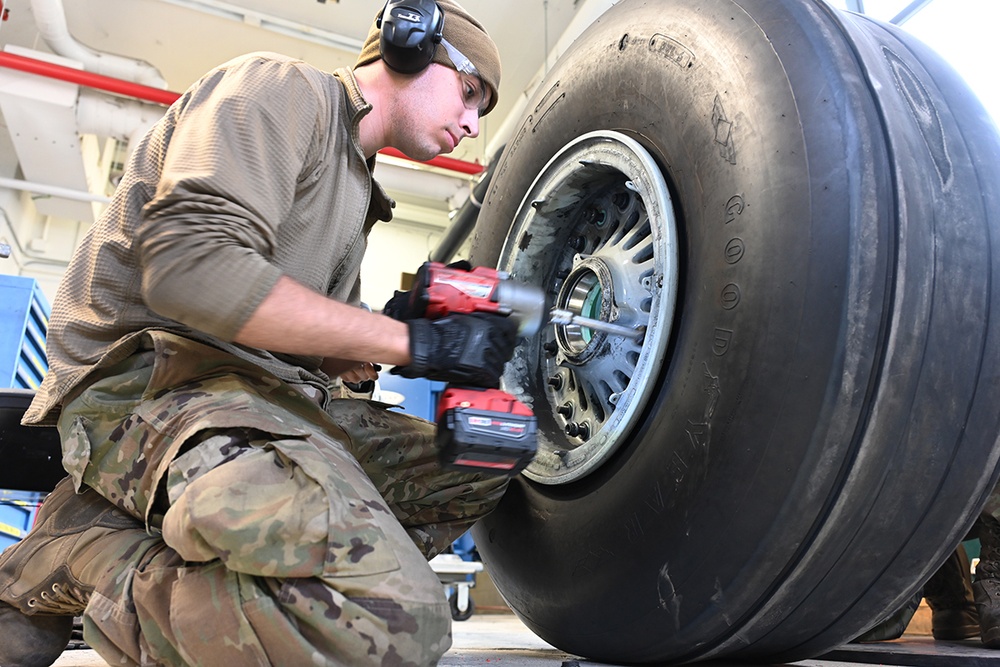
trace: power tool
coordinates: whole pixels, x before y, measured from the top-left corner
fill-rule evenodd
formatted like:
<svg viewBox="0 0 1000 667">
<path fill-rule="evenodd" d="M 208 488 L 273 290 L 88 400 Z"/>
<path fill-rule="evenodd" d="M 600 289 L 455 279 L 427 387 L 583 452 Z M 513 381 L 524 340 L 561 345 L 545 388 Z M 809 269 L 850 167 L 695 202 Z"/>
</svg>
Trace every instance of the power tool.
<svg viewBox="0 0 1000 667">
<path fill-rule="evenodd" d="M 515 475 L 530 463 L 537 448 L 536 435 L 537 421 L 530 408 L 508 393 L 498 389 L 447 384 L 439 399 L 436 414 L 438 445 L 443 465 L 450 468 L 492 474 Z M 506 273 L 485 267 L 467 268 L 427 261 L 417 272 L 410 300 L 408 316 L 438 319 L 453 313 L 492 313 L 514 318 L 518 325 L 518 335 L 533 335 L 540 327 L 545 311 L 545 297 L 541 289 L 513 282 Z"/>
<path fill-rule="evenodd" d="M 531 462 L 537 448 L 536 437 L 537 421 L 530 408 L 510 394 L 499 389 L 449 385 L 440 396 L 437 411 L 437 439 L 443 463 L 448 467 L 486 473 L 515 475 Z M 425 262 L 416 275 L 407 310 L 407 317 L 441 318 L 453 313 L 492 313 L 514 318 L 518 325 L 518 335 L 530 336 L 537 332 L 546 316 L 545 295 L 541 288 L 514 282 L 507 273 L 490 268 Z M 634 328 L 584 317 L 566 310 L 554 309 L 548 313 L 548 321 L 558 324 L 575 324 L 611 334 L 641 339 L 645 332 L 643 327 Z"/>
</svg>

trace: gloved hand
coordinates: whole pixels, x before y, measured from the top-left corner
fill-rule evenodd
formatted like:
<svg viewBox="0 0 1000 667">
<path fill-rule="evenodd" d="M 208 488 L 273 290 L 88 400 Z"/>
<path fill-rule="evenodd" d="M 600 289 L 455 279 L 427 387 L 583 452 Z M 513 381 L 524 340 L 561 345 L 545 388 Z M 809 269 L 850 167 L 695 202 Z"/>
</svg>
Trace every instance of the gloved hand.
<svg viewBox="0 0 1000 667">
<path fill-rule="evenodd" d="M 420 317 L 421 313 L 417 313 L 411 302 L 413 296 L 411 291 L 404 291 L 396 290 L 393 295 L 387 302 L 382 310 L 382 314 L 400 321 L 407 321 L 415 318 Z"/>
<path fill-rule="evenodd" d="M 409 378 L 422 378 L 488 388 L 497 388 L 504 364 L 510 359 L 516 342 L 517 324 L 510 318 L 494 314 L 477 313 L 473 314 L 453 314 L 437 320 L 416 319 L 409 321 L 409 344 L 412 361 L 408 366 L 393 368 L 391 372 Z"/>
</svg>

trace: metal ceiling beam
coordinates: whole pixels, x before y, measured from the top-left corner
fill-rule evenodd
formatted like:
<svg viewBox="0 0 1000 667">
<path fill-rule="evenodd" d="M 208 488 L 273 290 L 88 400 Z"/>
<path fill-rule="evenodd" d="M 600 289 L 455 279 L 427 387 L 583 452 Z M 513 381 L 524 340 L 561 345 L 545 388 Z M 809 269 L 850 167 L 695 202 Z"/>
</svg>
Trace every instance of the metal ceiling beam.
<svg viewBox="0 0 1000 667">
<path fill-rule="evenodd" d="M 901 25 L 918 13 L 934 0 L 915 0 L 890 20 L 890 23 L 897 25 Z"/>
</svg>

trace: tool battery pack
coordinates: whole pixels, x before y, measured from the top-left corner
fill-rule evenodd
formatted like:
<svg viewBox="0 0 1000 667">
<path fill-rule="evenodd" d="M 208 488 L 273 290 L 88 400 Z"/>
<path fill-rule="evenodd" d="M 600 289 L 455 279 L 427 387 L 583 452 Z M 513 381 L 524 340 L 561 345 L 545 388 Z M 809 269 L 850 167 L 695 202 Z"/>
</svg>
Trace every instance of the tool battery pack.
<svg viewBox="0 0 1000 667">
<path fill-rule="evenodd" d="M 509 394 L 496 389 L 483 389 L 467 387 L 449 387 L 442 395 L 438 408 L 437 439 L 442 462 L 446 467 L 489 474 L 514 475 L 521 471 L 533 460 L 537 447 L 537 420 L 529 408 Z"/>
</svg>

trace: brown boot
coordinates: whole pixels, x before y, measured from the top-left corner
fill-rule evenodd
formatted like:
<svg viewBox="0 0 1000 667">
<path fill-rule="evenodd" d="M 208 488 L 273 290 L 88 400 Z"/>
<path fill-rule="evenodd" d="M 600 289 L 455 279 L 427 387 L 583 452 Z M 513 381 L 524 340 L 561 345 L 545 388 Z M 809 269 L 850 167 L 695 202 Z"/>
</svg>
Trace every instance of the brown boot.
<svg viewBox="0 0 1000 667">
<path fill-rule="evenodd" d="M 0 664 L 4 667 L 43 667 L 57 660 L 69 640 L 74 616 L 82 613 L 96 585 L 108 574 L 120 568 L 149 538 L 142 523 L 121 511 L 90 488 L 77 495 L 70 478 L 60 481 L 42 504 L 34 527 L 24 539 L 0 553 L 0 637 Z"/>
<path fill-rule="evenodd" d="M 924 596 L 932 613 L 932 636 L 938 640 L 960 640 L 976 637 L 980 635 L 979 618 L 973 595 L 970 562 L 962 544 L 952 554 L 924 586 Z"/>
<path fill-rule="evenodd" d="M 979 616 L 980 635 L 984 645 L 990 648 L 1000 649 L 1000 522 L 984 513 L 981 517 L 979 534 L 981 545 L 981 551 L 976 580 L 972 586 Z"/>
</svg>

